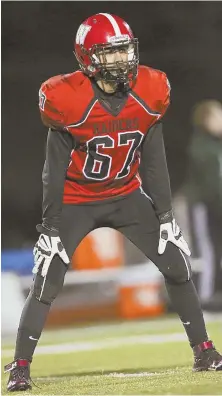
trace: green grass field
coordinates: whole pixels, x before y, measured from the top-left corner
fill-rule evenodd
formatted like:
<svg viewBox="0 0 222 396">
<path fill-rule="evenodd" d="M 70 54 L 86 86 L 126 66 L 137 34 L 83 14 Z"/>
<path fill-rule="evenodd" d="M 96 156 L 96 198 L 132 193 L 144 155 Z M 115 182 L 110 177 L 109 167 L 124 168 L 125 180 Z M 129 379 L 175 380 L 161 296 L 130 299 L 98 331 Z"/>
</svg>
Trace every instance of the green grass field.
<svg viewBox="0 0 222 396">
<path fill-rule="evenodd" d="M 222 372 L 215 372 L 193 373 L 192 368 L 193 360 L 192 353 L 179 320 L 164 318 L 153 321 L 128 322 L 106 325 L 101 325 L 84 328 L 77 328 L 58 331 L 48 331 L 43 334 L 39 346 L 32 364 L 32 378 L 38 387 L 33 386 L 32 392 L 24 392 L 25 395 L 149 395 L 173 395 L 177 394 L 192 395 L 222 395 Z M 208 333 L 215 343 L 218 349 L 222 350 L 222 324 L 219 319 L 207 324 Z M 9 341 L 2 344 L 2 366 L 12 360 L 13 346 Z M 6 394 L 7 375 L 2 374 L 2 395 Z"/>
</svg>

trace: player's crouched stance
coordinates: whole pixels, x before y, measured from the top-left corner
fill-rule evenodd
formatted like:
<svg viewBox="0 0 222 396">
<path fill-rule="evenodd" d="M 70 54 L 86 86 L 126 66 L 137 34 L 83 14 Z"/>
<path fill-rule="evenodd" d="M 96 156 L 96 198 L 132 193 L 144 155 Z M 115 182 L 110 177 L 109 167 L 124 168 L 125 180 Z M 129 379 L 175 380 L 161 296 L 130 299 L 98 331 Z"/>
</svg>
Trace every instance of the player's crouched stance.
<svg viewBox="0 0 222 396">
<path fill-rule="evenodd" d="M 35 278 L 21 316 L 17 337 L 14 361 L 5 367 L 5 371 L 10 373 L 7 390 L 15 391 L 31 389 L 30 366 L 36 345 L 41 335 L 51 304 L 61 290 L 70 259 L 74 251 L 82 239 L 93 229 L 104 226 L 111 227 L 119 231 L 135 244 L 158 268 L 164 277 L 170 299 L 183 324 L 194 354 L 194 371 L 213 370 L 222 370 L 222 357 L 208 338 L 202 313 L 198 298 L 191 276 L 191 270 L 188 258 L 190 251 L 173 216 L 169 178 L 166 162 L 161 125 L 160 121 L 169 105 L 170 89 L 169 82 L 163 72 L 139 65 L 138 42 L 127 23 L 117 16 L 106 14 L 97 14 L 83 22 L 77 32 L 75 44 L 75 53 L 81 70 L 70 74 L 54 77 L 42 84 L 39 105 L 43 123 L 49 127 L 45 163 L 43 173 L 43 223 L 37 227 L 40 236 L 34 248 L 34 270 Z"/>
</svg>

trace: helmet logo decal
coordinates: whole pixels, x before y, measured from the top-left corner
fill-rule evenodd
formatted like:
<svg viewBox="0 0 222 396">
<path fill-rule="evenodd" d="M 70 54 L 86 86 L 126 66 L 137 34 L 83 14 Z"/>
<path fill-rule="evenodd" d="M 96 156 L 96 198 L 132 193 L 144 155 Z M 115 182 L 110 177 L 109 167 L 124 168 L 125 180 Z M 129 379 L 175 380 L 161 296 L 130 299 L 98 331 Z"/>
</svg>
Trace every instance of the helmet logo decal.
<svg viewBox="0 0 222 396">
<path fill-rule="evenodd" d="M 91 29 L 91 26 L 85 24 L 81 24 L 77 32 L 76 37 L 76 44 L 83 45 L 86 37 L 88 33 Z"/>
<path fill-rule="evenodd" d="M 44 111 L 45 104 L 46 100 L 46 96 L 40 88 L 39 93 L 39 106 L 42 111 Z"/>
</svg>

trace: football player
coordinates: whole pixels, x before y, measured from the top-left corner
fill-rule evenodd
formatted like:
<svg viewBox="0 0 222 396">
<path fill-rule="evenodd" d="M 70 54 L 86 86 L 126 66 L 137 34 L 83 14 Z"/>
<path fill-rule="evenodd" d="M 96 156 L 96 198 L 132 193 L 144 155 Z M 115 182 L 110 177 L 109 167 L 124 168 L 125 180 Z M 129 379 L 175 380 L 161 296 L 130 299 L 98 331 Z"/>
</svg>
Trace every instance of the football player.
<svg viewBox="0 0 222 396">
<path fill-rule="evenodd" d="M 194 371 L 222 369 L 222 357 L 216 350 L 212 342 L 208 337 L 198 297 L 192 280 L 191 269 L 188 257 L 190 252 L 173 215 L 170 186 L 164 147 L 161 122 L 170 101 L 170 85 L 165 73 L 139 64 L 138 40 L 127 23 L 118 16 L 105 13 L 100 13 L 90 17 L 82 23 L 77 32 L 74 47 L 74 52 L 80 67 L 76 72 L 51 78 L 42 84 L 39 94 L 39 105 L 42 121 L 48 128 L 46 156 L 43 172 L 43 210 L 42 223 L 36 227 L 40 235 L 34 249 L 34 280 L 22 313 L 18 331 L 14 361 L 5 367 L 5 372 L 9 371 L 8 391 L 26 390 L 31 388 L 30 369 L 34 351 L 43 329 L 51 304 L 63 286 L 64 278 L 74 251 L 82 239 L 91 231 L 99 227 L 111 227 L 119 231 L 135 244 L 158 268 L 164 277 L 169 296 L 183 324 L 194 354 Z"/>
</svg>

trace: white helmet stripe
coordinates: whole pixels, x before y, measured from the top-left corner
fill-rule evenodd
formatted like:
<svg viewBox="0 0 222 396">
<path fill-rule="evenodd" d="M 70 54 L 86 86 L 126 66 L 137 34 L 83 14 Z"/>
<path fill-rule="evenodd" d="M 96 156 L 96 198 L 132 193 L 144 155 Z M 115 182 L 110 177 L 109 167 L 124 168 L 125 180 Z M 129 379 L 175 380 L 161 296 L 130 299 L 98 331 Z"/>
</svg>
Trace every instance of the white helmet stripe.
<svg viewBox="0 0 222 396">
<path fill-rule="evenodd" d="M 116 21 L 113 17 L 113 16 L 107 13 L 100 13 L 100 15 L 104 15 L 105 17 L 109 19 L 110 23 L 111 23 L 114 30 L 116 36 L 120 36 L 122 35 L 119 27 L 117 22 Z"/>
</svg>

